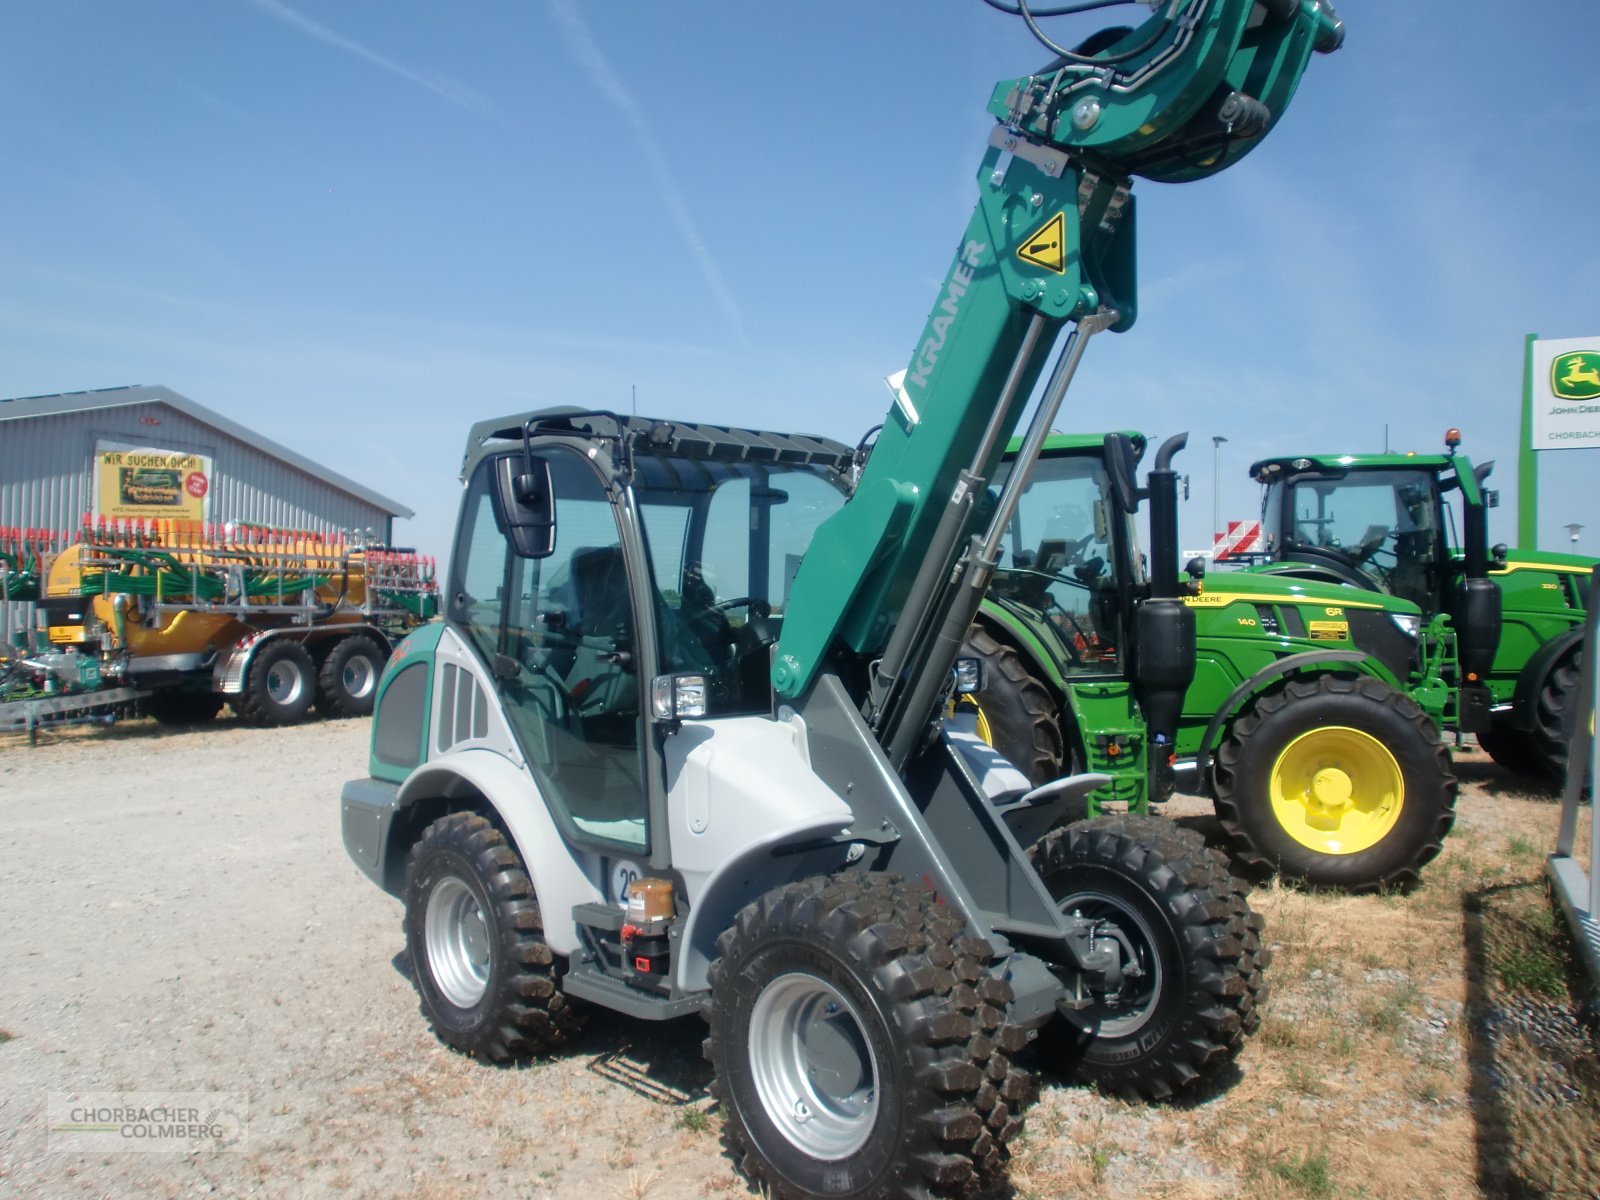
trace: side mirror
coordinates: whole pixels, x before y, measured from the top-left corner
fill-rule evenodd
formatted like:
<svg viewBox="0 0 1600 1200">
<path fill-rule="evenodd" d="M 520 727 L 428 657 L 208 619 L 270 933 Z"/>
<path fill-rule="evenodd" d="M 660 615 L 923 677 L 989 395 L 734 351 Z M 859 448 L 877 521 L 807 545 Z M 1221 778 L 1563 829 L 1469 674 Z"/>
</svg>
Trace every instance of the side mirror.
<svg viewBox="0 0 1600 1200">
<path fill-rule="evenodd" d="M 549 556 L 555 548 L 555 520 L 550 466 L 546 459 L 512 453 L 498 458 L 494 470 L 495 480 L 494 503 L 497 522 L 515 554 L 524 558 L 537 559 Z"/>
</svg>

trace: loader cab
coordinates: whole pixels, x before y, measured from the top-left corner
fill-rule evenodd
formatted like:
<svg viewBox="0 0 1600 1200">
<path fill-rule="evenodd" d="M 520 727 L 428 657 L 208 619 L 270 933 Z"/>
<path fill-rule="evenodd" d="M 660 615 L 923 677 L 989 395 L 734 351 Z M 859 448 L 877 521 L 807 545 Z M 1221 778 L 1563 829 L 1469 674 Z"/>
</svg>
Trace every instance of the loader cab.
<svg viewBox="0 0 1600 1200">
<path fill-rule="evenodd" d="M 848 448 L 827 443 L 824 452 L 783 462 L 727 432 L 594 414 L 530 422 L 526 440 L 517 426 L 490 435 L 468 466 L 444 615 L 494 678 L 506 722 L 566 838 L 602 851 L 649 852 L 651 817 L 662 791 L 659 749 L 650 732 L 662 723 L 649 712 L 653 681 L 692 680 L 701 704 L 689 716 L 709 718 L 771 712 L 770 659 L 798 564 L 817 526 L 844 503 Z M 537 512 L 519 514 L 518 487 L 540 494 Z M 472 727 L 458 716 L 451 728 Z"/>
<path fill-rule="evenodd" d="M 1145 581 L 1146 574 L 1133 515 L 1122 508 L 1109 476 L 1102 439 L 1053 434 L 1035 466 L 1006 535 L 1004 556 L 996 571 L 989 593 L 1002 602 L 1028 609 L 1050 625 L 1071 653 L 1064 664 L 1071 673 L 1118 673 L 1131 612 L 1128 600 Z M 994 488 L 1002 488 L 1010 467 L 1009 459 L 997 469 Z"/>
</svg>

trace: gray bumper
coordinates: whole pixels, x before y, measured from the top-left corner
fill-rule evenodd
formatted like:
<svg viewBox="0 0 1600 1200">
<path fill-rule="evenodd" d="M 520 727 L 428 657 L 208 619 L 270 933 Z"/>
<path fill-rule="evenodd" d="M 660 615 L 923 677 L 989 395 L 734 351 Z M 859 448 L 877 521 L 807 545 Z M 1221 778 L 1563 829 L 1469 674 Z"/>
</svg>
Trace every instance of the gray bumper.
<svg viewBox="0 0 1600 1200">
<path fill-rule="evenodd" d="M 371 778 L 348 781 L 341 791 L 341 822 L 344 845 L 350 857 L 370 879 L 385 890 L 398 895 L 398 887 L 390 885 L 387 857 L 390 827 L 398 808 L 399 785 Z"/>
</svg>

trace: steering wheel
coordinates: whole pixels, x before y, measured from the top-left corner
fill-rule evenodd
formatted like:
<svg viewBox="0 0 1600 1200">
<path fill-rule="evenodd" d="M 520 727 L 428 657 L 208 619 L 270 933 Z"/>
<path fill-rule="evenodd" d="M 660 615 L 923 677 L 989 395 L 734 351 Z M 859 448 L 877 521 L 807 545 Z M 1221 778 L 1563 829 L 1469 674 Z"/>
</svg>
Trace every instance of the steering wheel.
<svg viewBox="0 0 1600 1200">
<path fill-rule="evenodd" d="M 709 606 L 706 611 L 722 615 L 740 607 L 749 607 L 752 616 L 767 617 L 771 615 L 771 606 L 769 602 L 753 596 L 742 596 L 717 602 Z"/>
</svg>

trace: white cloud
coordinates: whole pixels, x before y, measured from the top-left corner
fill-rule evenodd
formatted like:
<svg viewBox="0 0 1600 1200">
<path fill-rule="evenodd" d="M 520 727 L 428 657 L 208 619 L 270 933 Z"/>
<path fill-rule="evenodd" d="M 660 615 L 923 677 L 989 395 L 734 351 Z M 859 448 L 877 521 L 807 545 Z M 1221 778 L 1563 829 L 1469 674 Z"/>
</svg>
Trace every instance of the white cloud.
<svg viewBox="0 0 1600 1200">
<path fill-rule="evenodd" d="M 422 74 L 401 65 L 381 54 L 312 20 L 279 0 L 248 0 L 257 8 L 284 23 L 319 41 L 344 51 L 427 90 L 461 108 L 479 112 L 491 112 L 491 107 L 483 97 L 462 85 L 444 76 Z"/>
</svg>

